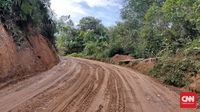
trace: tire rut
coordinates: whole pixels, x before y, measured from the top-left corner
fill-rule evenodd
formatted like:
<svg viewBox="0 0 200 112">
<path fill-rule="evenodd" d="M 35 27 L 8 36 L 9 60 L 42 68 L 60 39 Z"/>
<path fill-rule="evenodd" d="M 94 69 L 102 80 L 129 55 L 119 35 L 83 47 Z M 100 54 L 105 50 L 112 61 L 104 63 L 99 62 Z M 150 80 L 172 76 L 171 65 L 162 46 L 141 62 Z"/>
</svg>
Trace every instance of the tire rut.
<svg viewBox="0 0 200 112">
<path fill-rule="evenodd" d="M 15 85 L 0 90 L 0 112 L 68 112 L 175 112 L 179 111 L 179 97 L 176 92 L 171 91 L 167 88 L 148 77 L 141 74 L 130 69 L 118 66 L 90 60 L 77 58 L 61 58 L 61 63 L 56 66 L 52 69 L 46 72 L 42 73 L 24 81 L 22 81 Z M 183 110 L 186 112 L 190 112 L 192 110 Z"/>
</svg>

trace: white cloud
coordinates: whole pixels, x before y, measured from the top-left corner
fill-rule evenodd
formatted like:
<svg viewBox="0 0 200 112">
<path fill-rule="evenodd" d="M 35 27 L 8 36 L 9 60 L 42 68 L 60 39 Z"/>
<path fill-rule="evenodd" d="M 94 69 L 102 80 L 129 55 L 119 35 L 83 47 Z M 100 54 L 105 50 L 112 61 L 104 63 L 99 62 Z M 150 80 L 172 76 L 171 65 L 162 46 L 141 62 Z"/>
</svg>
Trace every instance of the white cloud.
<svg viewBox="0 0 200 112">
<path fill-rule="evenodd" d="M 76 2 L 80 3 L 81 2 L 85 2 L 91 7 L 99 7 L 112 6 L 118 6 L 120 5 L 116 3 L 116 0 L 73 0 Z"/>
<path fill-rule="evenodd" d="M 59 17 L 63 15 L 70 15 L 74 14 L 79 15 L 87 15 L 85 10 L 81 7 L 81 5 L 76 2 L 75 2 L 72 0 L 51 0 L 51 7 L 55 12 Z"/>
<path fill-rule="evenodd" d="M 74 1 L 76 0 L 51 0 L 51 6 L 52 10 L 56 13 L 57 17 L 60 17 L 64 15 L 70 15 L 71 18 L 74 22 L 76 26 L 77 24 L 81 18 L 88 15 L 88 13 L 87 9 L 85 9 L 77 2 Z"/>
<path fill-rule="evenodd" d="M 120 5 L 114 1 L 118 1 L 116 0 L 51 0 L 51 7 L 53 10 L 57 15 L 57 17 L 59 17 L 65 15 L 70 15 L 72 20 L 76 23 L 74 24 L 78 23 L 81 18 L 87 16 L 93 16 L 99 18 L 97 17 L 104 18 L 102 17 L 106 15 L 105 14 L 97 12 L 94 12 L 94 10 L 90 10 L 88 9 L 92 9 L 96 7 L 109 8 L 113 7 L 112 6 L 120 8 Z M 80 4 L 83 3 L 83 2 L 87 4 L 90 8 L 85 7 Z M 109 17 L 108 15 L 107 19 Z M 113 10 L 112 8 L 111 10 Z"/>
</svg>

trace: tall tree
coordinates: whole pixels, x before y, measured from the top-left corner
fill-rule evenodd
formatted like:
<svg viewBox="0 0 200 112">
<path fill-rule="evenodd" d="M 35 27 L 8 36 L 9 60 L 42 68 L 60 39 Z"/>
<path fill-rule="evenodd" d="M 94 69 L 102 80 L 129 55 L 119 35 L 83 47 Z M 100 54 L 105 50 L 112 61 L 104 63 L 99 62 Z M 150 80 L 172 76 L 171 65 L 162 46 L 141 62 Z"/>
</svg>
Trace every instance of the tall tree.
<svg viewBox="0 0 200 112">
<path fill-rule="evenodd" d="M 87 17 L 83 17 L 80 21 L 78 25 L 82 31 L 92 30 L 97 34 L 101 35 L 102 31 L 103 33 L 104 27 L 101 22 L 102 21 L 93 17 L 89 17 L 91 16 Z"/>
</svg>

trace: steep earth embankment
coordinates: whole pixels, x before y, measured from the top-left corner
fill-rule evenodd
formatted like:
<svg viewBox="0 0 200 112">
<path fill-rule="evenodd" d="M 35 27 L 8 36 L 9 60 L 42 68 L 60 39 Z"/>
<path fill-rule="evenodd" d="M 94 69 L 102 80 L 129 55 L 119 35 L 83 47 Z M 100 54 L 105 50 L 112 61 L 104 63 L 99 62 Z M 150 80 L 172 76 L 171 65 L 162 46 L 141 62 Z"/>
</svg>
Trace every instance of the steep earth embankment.
<svg viewBox="0 0 200 112">
<path fill-rule="evenodd" d="M 16 80 L 24 78 L 27 74 L 29 74 L 46 70 L 52 67 L 60 61 L 54 52 L 49 46 L 48 41 L 41 35 L 37 35 L 30 37 L 28 37 L 28 41 L 25 41 L 23 47 L 19 49 L 17 49 L 12 37 L 11 37 L 1 24 L 0 27 L 0 84 L 9 80 L 9 81 Z"/>
</svg>

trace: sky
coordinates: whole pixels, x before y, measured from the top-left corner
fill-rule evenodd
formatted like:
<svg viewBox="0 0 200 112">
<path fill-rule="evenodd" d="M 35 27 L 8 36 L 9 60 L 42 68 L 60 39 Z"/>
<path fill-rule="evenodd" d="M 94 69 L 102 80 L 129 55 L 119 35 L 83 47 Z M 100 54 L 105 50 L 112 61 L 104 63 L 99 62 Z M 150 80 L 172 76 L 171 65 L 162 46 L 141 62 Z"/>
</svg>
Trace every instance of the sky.
<svg viewBox="0 0 200 112">
<path fill-rule="evenodd" d="M 104 25 L 108 27 L 111 26 L 115 25 L 117 21 L 120 21 L 120 10 L 122 6 L 118 3 L 116 1 L 110 0 L 51 0 L 51 7 L 54 12 L 55 12 L 57 17 L 60 17 L 64 15 L 70 15 L 71 18 L 76 25 L 80 22 L 79 21 L 82 17 L 91 16 L 92 16 L 101 20 Z"/>
</svg>

